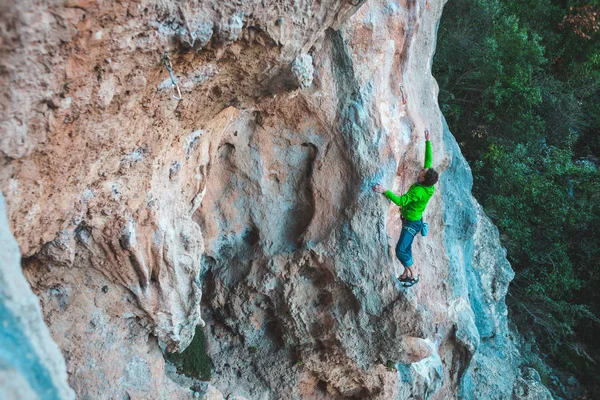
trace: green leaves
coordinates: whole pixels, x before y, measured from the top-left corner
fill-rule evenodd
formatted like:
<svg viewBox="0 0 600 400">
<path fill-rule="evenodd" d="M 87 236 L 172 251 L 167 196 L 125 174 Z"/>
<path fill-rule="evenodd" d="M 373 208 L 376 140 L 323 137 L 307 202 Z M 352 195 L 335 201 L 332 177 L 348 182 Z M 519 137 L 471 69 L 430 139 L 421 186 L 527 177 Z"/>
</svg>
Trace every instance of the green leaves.
<svg viewBox="0 0 600 400">
<path fill-rule="evenodd" d="M 206 350 L 206 338 L 201 327 L 197 326 L 195 331 L 195 335 L 189 346 L 181 353 L 167 353 L 166 358 L 176 366 L 178 372 L 192 378 L 196 378 L 205 381 L 209 381 L 211 377 L 212 362 Z"/>
<path fill-rule="evenodd" d="M 539 342 L 554 352 L 561 346 L 573 346 L 576 334 L 588 341 L 576 345 L 596 348 L 588 353 L 600 362 L 600 293 L 597 289 L 600 283 L 600 33 L 589 29 L 590 15 L 588 6 L 600 7 L 600 0 L 581 1 L 537 0 L 455 0 L 445 8 L 439 31 L 437 51 L 433 71 L 440 85 L 439 99 L 442 110 L 474 172 L 474 194 L 498 227 L 517 277 L 511 286 L 513 316 L 527 326 L 532 326 Z M 584 37 L 572 29 L 575 22 L 589 37 Z"/>
</svg>

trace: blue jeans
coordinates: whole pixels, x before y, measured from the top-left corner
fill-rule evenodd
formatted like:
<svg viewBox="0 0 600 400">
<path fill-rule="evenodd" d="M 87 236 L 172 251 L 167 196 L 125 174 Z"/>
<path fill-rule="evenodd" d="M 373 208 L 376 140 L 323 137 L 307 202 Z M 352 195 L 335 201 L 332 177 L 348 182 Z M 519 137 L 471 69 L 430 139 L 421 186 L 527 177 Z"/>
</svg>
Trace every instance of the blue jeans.
<svg viewBox="0 0 600 400">
<path fill-rule="evenodd" d="M 412 252 L 412 245 L 415 235 L 421 232 L 423 225 L 422 218 L 421 220 L 415 221 L 403 220 L 403 224 L 400 236 L 395 250 L 396 252 L 396 256 L 404 267 L 409 267 L 413 265 Z"/>
</svg>

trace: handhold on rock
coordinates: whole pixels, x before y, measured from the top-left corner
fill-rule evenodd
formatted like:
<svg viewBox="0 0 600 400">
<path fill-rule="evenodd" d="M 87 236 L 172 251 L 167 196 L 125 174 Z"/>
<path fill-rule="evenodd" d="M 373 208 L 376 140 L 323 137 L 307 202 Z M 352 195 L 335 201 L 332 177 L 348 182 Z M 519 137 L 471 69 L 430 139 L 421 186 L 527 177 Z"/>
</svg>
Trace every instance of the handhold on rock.
<svg viewBox="0 0 600 400">
<path fill-rule="evenodd" d="M 201 20 L 199 21 L 191 21 L 185 20 L 185 27 L 178 30 L 177 34 L 179 42 L 185 46 L 200 50 L 208 44 L 212 38 L 214 32 L 212 24 Z"/>
<path fill-rule="evenodd" d="M 221 24 L 218 34 L 220 40 L 227 42 L 236 41 L 239 37 L 241 33 L 243 26 L 243 14 L 238 14 L 230 17 L 226 23 Z"/>
<path fill-rule="evenodd" d="M 401 83 L 399 87 L 401 92 L 401 97 L 402 105 L 406 105 L 407 103 L 407 98 L 404 92 L 404 89 L 402 84 Z"/>
<path fill-rule="evenodd" d="M 303 54 L 296 57 L 292 63 L 291 67 L 291 71 L 296 83 L 299 88 L 304 89 L 308 88 L 312 83 L 314 71 L 313 60 L 311 56 L 307 54 Z"/>
<path fill-rule="evenodd" d="M 103 108 L 107 108 L 111 103 L 116 91 L 117 84 L 117 80 L 112 74 L 101 83 L 97 94 L 98 102 L 99 106 Z"/>
<path fill-rule="evenodd" d="M 429 342 L 424 339 L 418 338 L 417 337 L 403 336 L 400 346 L 402 350 L 402 354 L 399 361 L 404 364 L 410 364 L 415 363 L 427 358 L 431 355 L 433 350 L 429 344 Z"/>
<path fill-rule="evenodd" d="M 179 172 L 181 165 L 178 161 L 174 161 L 176 162 L 173 162 L 169 170 L 169 179 L 172 180 L 176 177 Z"/>
<path fill-rule="evenodd" d="M 200 23 L 195 26 L 195 29 L 191 30 L 190 34 L 192 41 L 192 45 L 195 49 L 199 50 L 206 46 L 212 38 L 213 34 L 213 25 L 206 23 Z"/>
<path fill-rule="evenodd" d="M 41 260 L 57 265 L 65 266 L 69 266 L 73 263 L 75 255 L 74 242 L 74 237 L 68 230 L 63 230 L 59 232 L 54 240 L 44 245 L 39 255 Z"/>
</svg>

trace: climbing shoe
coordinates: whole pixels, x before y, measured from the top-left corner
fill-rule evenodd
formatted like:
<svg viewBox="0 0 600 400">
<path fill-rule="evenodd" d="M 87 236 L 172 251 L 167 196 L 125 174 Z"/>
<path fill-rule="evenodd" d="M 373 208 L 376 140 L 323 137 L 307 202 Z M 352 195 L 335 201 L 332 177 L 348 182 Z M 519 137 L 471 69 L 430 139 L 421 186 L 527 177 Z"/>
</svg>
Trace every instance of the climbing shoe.
<svg viewBox="0 0 600 400">
<path fill-rule="evenodd" d="M 398 279 L 402 284 L 405 287 L 410 287 L 414 285 L 419 282 L 419 276 L 415 277 L 408 277 L 408 276 L 404 278 L 398 277 Z"/>
</svg>

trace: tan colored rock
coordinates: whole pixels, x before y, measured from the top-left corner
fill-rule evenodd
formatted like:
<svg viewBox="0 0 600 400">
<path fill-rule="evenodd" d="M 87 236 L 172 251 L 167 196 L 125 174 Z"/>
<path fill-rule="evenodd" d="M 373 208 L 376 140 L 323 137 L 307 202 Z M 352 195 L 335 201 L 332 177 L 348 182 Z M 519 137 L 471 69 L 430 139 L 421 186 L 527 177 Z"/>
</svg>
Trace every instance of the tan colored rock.
<svg viewBox="0 0 600 400">
<path fill-rule="evenodd" d="M 423 339 L 407 336 L 402 338 L 400 346 L 405 353 L 398 361 L 404 364 L 411 364 L 419 362 L 429 357 L 435 349 L 432 349 L 428 343 Z"/>
<path fill-rule="evenodd" d="M 481 396 L 512 394 L 518 357 L 507 338 L 505 295 L 512 274 L 494 228 L 470 195 L 470 172 L 441 117 L 436 98 L 437 86 L 429 71 L 443 2 L 424 2 L 323 0 L 162 2 L 147 0 L 121 3 L 75 2 L 39 4 L 29 1 L 2 4 L 3 37 L 0 62 L 6 95 L 0 98 L 0 124 L 9 134 L 1 138 L 0 188 L 7 197 L 9 223 L 25 258 L 25 274 L 42 303 L 45 319 L 66 359 L 70 383 L 81 398 L 191 398 L 190 381 L 177 376 L 163 358 L 163 351 L 182 351 L 191 341 L 196 325 L 204 325 L 214 372 L 206 396 L 250 398 L 334 398 L 347 395 L 363 398 L 453 398 L 480 390 Z M 370 188 L 379 182 L 398 192 L 406 191 L 421 168 L 425 126 L 432 131 L 435 166 L 443 175 L 426 214 L 431 234 L 417 239 L 413 250 L 421 282 L 411 290 L 401 290 L 394 279 L 401 272 L 392 252 L 401 227 L 397 209 Z M 165 66 L 166 52 L 183 99 L 175 100 L 173 82 Z M 498 387 L 486 377 L 496 367 L 508 382 Z M 502 339 L 510 356 L 504 361 L 493 349 Z"/>
</svg>

